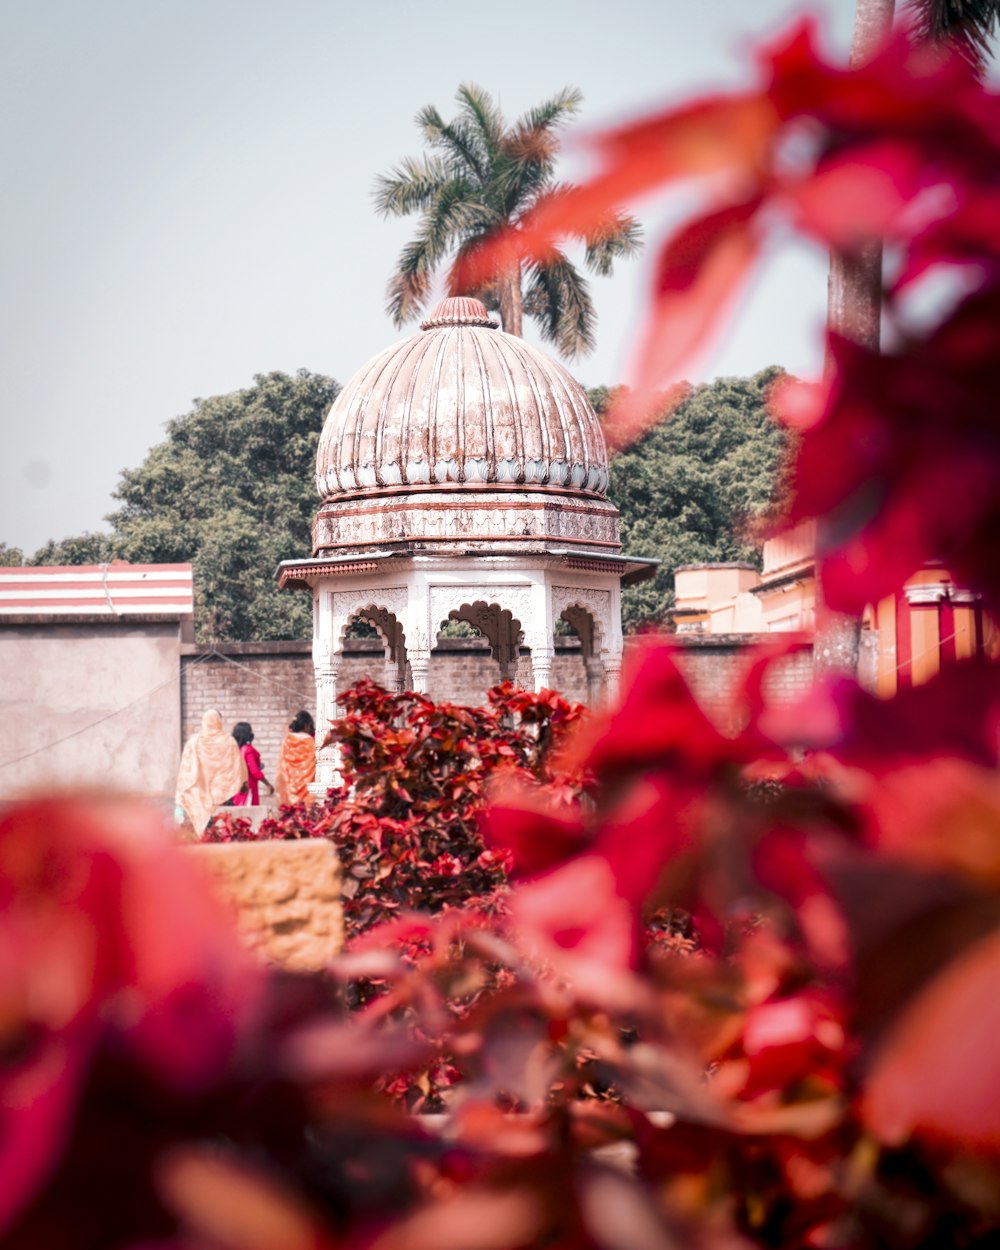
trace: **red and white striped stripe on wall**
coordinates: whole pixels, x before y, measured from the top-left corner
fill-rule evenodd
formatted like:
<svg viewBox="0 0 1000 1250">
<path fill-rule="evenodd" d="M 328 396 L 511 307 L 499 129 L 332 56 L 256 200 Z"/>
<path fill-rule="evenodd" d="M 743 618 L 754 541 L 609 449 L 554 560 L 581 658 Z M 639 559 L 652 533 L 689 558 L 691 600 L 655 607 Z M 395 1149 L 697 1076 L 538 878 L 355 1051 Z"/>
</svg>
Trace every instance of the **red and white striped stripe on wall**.
<svg viewBox="0 0 1000 1250">
<path fill-rule="evenodd" d="M 136 564 L 113 562 L 105 565 L 18 567 L 0 567 L 0 616 L 121 616 L 130 615 L 180 617 L 193 614 L 193 578 L 191 564 Z"/>
</svg>

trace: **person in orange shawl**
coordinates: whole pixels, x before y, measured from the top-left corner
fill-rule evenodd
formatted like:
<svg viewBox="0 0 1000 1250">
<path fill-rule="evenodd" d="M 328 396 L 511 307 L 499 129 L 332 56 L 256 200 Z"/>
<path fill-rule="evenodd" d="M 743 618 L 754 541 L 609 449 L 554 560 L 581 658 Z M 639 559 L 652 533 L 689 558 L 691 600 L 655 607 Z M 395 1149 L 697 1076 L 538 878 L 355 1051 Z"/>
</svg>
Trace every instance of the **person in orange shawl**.
<svg viewBox="0 0 1000 1250">
<path fill-rule="evenodd" d="M 278 756 L 275 781 L 279 803 L 283 806 L 291 806 L 312 801 L 308 788 L 315 778 L 316 763 L 315 730 L 313 719 L 307 711 L 300 711 L 288 726 L 290 731 L 284 738 Z"/>
<path fill-rule="evenodd" d="M 203 832 L 215 808 L 239 792 L 247 777 L 246 766 L 238 745 L 230 734 L 224 732 L 222 718 L 218 711 L 210 710 L 204 714 L 200 731 L 190 737 L 184 746 L 176 787 L 175 804 L 184 811 L 198 837 Z"/>
</svg>

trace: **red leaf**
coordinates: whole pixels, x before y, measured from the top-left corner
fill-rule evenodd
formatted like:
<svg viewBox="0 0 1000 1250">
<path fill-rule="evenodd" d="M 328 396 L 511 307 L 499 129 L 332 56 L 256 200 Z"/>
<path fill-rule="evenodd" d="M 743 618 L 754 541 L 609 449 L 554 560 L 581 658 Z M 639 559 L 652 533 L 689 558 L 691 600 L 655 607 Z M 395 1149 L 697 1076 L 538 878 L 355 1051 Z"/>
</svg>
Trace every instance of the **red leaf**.
<svg viewBox="0 0 1000 1250">
<path fill-rule="evenodd" d="M 481 816 L 481 828 L 487 845 L 509 852 L 513 857 L 516 873 L 530 875 L 546 869 L 578 853 L 586 846 L 587 837 L 577 814 L 554 811 L 544 797 L 521 794 L 514 800 L 493 803 Z"/>
<path fill-rule="evenodd" d="M 1000 1152 L 1000 1015 L 1000 998 L 995 991 L 1000 975 L 1000 934 L 994 933 L 954 960 L 905 1011 L 880 1050 L 865 1087 L 862 1115 L 873 1133 L 889 1145 L 901 1144 L 913 1133 L 923 1133 L 961 1146 Z"/>
<path fill-rule="evenodd" d="M 763 201 L 759 195 L 717 210 L 690 221 L 664 245 L 659 254 L 654 282 L 653 306 L 633 369 L 637 394 L 632 403 L 650 398 L 652 393 L 676 380 L 709 345 L 709 340 L 744 285 L 761 248 L 754 222 Z M 615 426 L 614 408 L 607 424 Z"/>
<path fill-rule="evenodd" d="M 567 236 L 581 238 L 600 230 L 621 206 L 673 179 L 704 175 L 736 165 L 752 172 L 762 167 L 778 120 L 768 100 L 756 92 L 730 95 L 718 95 L 665 111 L 659 115 L 597 136 L 593 143 L 605 155 L 605 169 L 587 185 L 558 191 L 542 200 L 535 209 L 513 227 L 488 239 L 483 245 L 459 257 L 448 279 L 452 294 L 479 288 L 501 272 L 531 259 L 544 261 Z"/>
<path fill-rule="evenodd" d="M 635 964 L 638 951 L 636 919 L 627 902 L 619 896 L 613 872 L 603 857 L 588 855 L 561 866 L 512 892 L 509 905 L 511 934 L 536 959 L 570 981 L 576 991 L 589 1000 L 612 1006 L 631 1002 L 636 991 L 627 974 Z"/>
</svg>

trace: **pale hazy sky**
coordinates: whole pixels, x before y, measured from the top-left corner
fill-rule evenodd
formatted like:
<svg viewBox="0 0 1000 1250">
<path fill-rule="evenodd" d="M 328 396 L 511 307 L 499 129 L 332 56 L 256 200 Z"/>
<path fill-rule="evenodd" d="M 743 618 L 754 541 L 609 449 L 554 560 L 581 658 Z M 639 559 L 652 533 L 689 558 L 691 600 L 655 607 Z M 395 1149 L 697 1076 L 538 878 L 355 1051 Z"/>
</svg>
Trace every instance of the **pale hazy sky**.
<svg viewBox="0 0 1000 1250">
<path fill-rule="evenodd" d="M 430 102 L 449 117 L 457 84 L 471 79 L 497 95 L 510 117 L 570 83 L 584 91 L 583 132 L 700 88 L 736 84 L 750 76 L 752 38 L 772 32 L 803 6 L 792 0 L 492 0 L 368 0 L 0 0 L 0 400 L 4 408 L 0 464 L 0 539 L 32 551 L 46 540 L 100 528 L 121 469 L 139 464 L 169 418 L 189 410 L 192 399 L 247 387 L 255 373 L 303 367 L 345 380 L 371 356 L 399 337 L 383 311 L 384 284 L 415 220 L 384 222 L 370 208 L 374 177 L 421 147 L 412 116 Z M 751 372 L 771 362 L 809 373 L 818 360 L 825 285 L 823 257 L 804 253 L 783 257 L 757 286 L 737 325 L 702 374 Z M 628 345 L 641 310 L 649 268 L 641 259 L 594 283 L 600 342 L 593 356 L 570 367 L 586 385 L 624 381 Z M 854 0 L 828 0 L 821 10 L 828 43 L 842 50 L 847 42 Z M 645 222 L 652 243 L 658 236 L 655 219 Z"/>
</svg>

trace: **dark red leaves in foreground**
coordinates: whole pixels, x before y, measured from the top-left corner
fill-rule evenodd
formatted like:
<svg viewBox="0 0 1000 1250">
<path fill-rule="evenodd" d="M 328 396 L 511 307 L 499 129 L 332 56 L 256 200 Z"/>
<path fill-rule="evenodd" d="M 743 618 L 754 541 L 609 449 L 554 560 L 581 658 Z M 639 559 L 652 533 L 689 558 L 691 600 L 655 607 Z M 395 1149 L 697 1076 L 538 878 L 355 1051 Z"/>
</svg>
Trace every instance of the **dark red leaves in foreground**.
<svg viewBox="0 0 1000 1250">
<path fill-rule="evenodd" d="M 613 1231 L 599 1204 L 611 1192 L 635 1228 L 764 1245 L 822 1245 L 856 1227 L 864 1244 L 916 1244 L 943 1221 L 966 1237 L 1000 1223 L 987 1196 L 1000 1178 L 1000 1125 L 991 991 L 1000 915 L 1000 788 L 987 764 L 1000 704 L 994 669 L 959 668 L 889 704 L 842 689 L 819 716 L 824 753 L 798 761 L 782 754 L 781 725 L 818 738 L 819 730 L 774 716 L 760 677 L 774 650 L 748 666 L 743 731 L 722 735 L 690 695 L 671 648 L 651 641 L 640 653 L 621 703 L 564 737 L 553 727 L 579 719 L 559 698 L 499 691 L 500 716 L 360 687 L 339 727 L 352 786 L 312 813 L 286 811 L 274 833 L 339 838 L 350 885 L 352 948 L 317 983 L 274 980 L 262 1001 L 218 915 L 191 909 L 198 897 L 181 856 L 132 814 L 133 839 L 118 835 L 122 808 L 51 804 L 13 811 L 1 828 L 6 880 L 18 885 L 9 934 L 34 956 L 0 966 L 6 1002 L 25 1003 L 6 1071 L 7 1223 L 10 1246 L 167 1245 L 229 1250 L 237 1229 L 243 1246 L 415 1244 L 585 1246 Z M 939 792 L 917 790 L 908 829 L 893 818 L 901 779 L 951 768 Z M 475 775 L 508 788 L 479 836 Z M 427 1131 L 417 1111 L 450 1109 L 448 1135 Z M 609 1170 L 596 1146 L 635 1161 L 635 1173 Z M 751 781 L 763 763 L 784 773 L 783 783 Z M 171 1004 L 184 1001 L 183 1031 L 172 1031 Z M 517 880 L 507 888 L 501 866 L 510 856 Z"/>
</svg>

